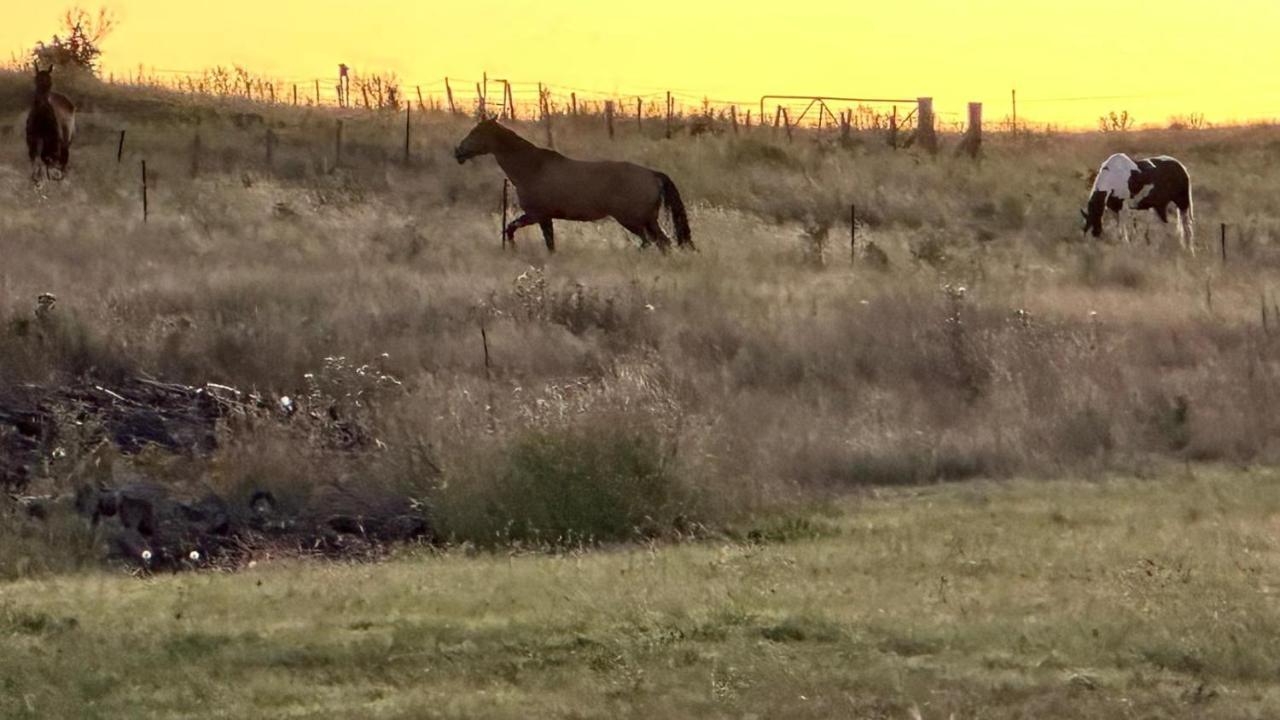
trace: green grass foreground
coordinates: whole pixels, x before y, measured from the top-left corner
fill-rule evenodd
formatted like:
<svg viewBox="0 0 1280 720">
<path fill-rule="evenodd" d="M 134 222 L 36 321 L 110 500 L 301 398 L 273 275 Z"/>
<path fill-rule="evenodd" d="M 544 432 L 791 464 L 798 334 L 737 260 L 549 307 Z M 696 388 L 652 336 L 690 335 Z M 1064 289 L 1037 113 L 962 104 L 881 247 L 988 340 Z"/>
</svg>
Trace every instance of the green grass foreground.
<svg viewBox="0 0 1280 720">
<path fill-rule="evenodd" d="M 1280 478 L 1275 471 L 1233 471 L 1190 467 L 1146 479 L 980 482 L 881 492 L 848 499 L 829 514 L 768 529 L 764 545 L 722 541 L 563 555 L 415 554 L 372 566 L 268 561 L 239 574 L 191 574 L 142 580 L 101 572 L 0 586 L 0 718 L 338 717 L 351 718 L 569 717 L 1150 718 L 1259 718 L 1280 716 L 1280 607 L 1273 596 L 1280 569 Z"/>
</svg>

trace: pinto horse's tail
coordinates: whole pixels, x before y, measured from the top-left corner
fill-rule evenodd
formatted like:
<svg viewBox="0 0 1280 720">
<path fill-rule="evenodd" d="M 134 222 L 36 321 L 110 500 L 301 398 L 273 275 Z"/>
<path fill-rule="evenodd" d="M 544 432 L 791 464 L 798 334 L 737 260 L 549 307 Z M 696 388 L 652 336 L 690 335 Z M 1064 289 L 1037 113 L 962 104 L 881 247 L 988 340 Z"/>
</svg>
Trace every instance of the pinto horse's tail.
<svg viewBox="0 0 1280 720">
<path fill-rule="evenodd" d="M 693 249 L 693 243 L 691 237 L 691 230 L 688 219 L 686 209 L 676 186 L 669 176 L 660 172 L 656 173 L 661 185 L 662 200 L 669 212 L 675 229 L 677 243 L 681 246 L 687 246 Z"/>
</svg>

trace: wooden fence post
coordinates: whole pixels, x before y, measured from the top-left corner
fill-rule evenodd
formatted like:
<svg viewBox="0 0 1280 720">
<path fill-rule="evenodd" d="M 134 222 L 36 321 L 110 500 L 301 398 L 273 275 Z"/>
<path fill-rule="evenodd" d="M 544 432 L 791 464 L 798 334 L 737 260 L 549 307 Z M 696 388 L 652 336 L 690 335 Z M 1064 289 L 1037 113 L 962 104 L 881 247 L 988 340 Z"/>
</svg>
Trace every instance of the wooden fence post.
<svg viewBox="0 0 1280 720">
<path fill-rule="evenodd" d="M 457 110 L 455 105 L 453 92 L 448 78 L 446 76 L 445 81 L 446 93 L 449 106 L 449 112 L 452 114 L 456 114 Z"/>
<path fill-rule="evenodd" d="M 916 142 L 927 151 L 932 154 L 936 154 L 938 150 L 938 142 L 936 132 L 932 97 L 919 97 L 918 101 Z"/>
<path fill-rule="evenodd" d="M 343 121 L 338 119 L 336 128 L 335 151 L 335 159 L 334 164 L 335 168 L 341 165 L 343 126 Z"/>
<path fill-rule="evenodd" d="M 295 82 L 292 87 L 293 103 L 295 107 L 298 105 L 298 98 L 297 85 Z"/>
<path fill-rule="evenodd" d="M 897 105 L 892 106 L 892 113 L 890 117 L 890 121 L 888 139 L 888 143 L 895 151 L 898 147 L 898 132 Z"/>
<path fill-rule="evenodd" d="M 118 147 L 117 152 L 117 162 L 118 164 L 122 161 L 123 149 L 124 148 L 126 131 L 122 129 L 120 132 Z"/>
<path fill-rule="evenodd" d="M 1017 96 L 1017 92 L 1014 88 L 1011 92 L 1012 104 L 1012 135 L 1015 139 L 1018 134 Z"/>
<path fill-rule="evenodd" d="M 578 105 L 576 96 L 576 92 L 571 92 L 571 99 L 572 115 L 576 117 L 579 113 L 578 109 Z"/>
<path fill-rule="evenodd" d="M 317 78 L 314 82 L 315 88 L 315 104 L 318 108 L 321 104 L 320 87 L 320 83 Z"/>
<path fill-rule="evenodd" d="M 423 98 L 421 91 L 420 85 L 415 86 L 417 96 L 418 106 L 420 112 L 425 112 L 426 110 L 424 103 Z"/>
<path fill-rule="evenodd" d="M 406 102 L 406 116 L 405 125 L 404 148 L 404 163 L 407 167 L 410 163 L 411 147 L 411 111 L 412 107 L 410 103 Z"/>
<path fill-rule="evenodd" d="M 486 99 L 480 83 L 476 83 L 476 90 L 478 98 L 477 111 L 478 116 L 481 120 L 487 117 Z"/>
<path fill-rule="evenodd" d="M 789 120 L 789 113 L 786 107 L 781 108 L 782 114 L 782 118 L 788 141 L 789 143 L 793 140 L 791 124 Z"/>
<path fill-rule="evenodd" d="M 546 138 L 547 147 L 554 148 L 554 142 L 550 102 L 550 91 L 539 83 L 539 99 L 540 107 L 545 126 Z"/>
<path fill-rule="evenodd" d="M 1227 227 L 1226 223 L 1220 223 L 1220 233 L 1221 259 L 1224 266 L 1227 262 L 1228 257 L 1227 250 Z"/>
<path fill-rule="evenodd" d="M 642 98 L 637 97 L 636 101 L 637 113 L 637 126 L 638 132 L 643 133 L 643 126 L 642 122 L 643 118 L 643 107 Z"/>
<path fill-rule="evenodd" d="M 614 139 L 614 102 L 610 100 L 605 103 L 605 115 L 608 134 L 611 140 Z"/>
<path fill-rule="evenodd" d="M 142 200 L 144 219 L 144 223 L 147 222 L 149 215 L 148 190 L 148 185 L 146 161 L 142 159 L 141 164 L 142 196 Z"/>
<path fill-rule="evenodd" d="M 980 155 L 982 140 L 982 103 L 971 102 L 968 106 L 968 125 L 964 138 L 956 152 L 966 152 L 971 158 L 975 159 Z"/>
<path fill-rule="evenodd" d="M 673 100 L 670 91 L 666 92 L 665 134 L 665 138 L 668 139 L 672 138 Z"/>
<path fill-rule="evenodd" d="M 199 129 L 197 129 L 193 138 L 191 146 L 190 163 L 190 175 L 193 179 L 198 177 L 201 168 L 202 150 L 202 141 Z"/>
<path fill-rule="evenodd" d="M 745 119 L 745 127 L 748 132 L 751 130 L 752 124 L 752 111 L 748 108 Z"/>
<path fill-rule="evenodd" d="M 856 264 L 856 229 L 857 223 L 856 204 L 851 204 L 850 209 L 850 240 L 851 262 Z"/>
<path fill-rule="evenodd" d="M 732 128 L 734 135 L 737 135 L 739 131 L 738 119 L 736 110 L 736 106 L 730 106 L 730 113 Z"/>
<path fill-rule="evenodd" d="M 510 182 L 508 178 L 504 177 L 503 183 L 502 200 L 502 224 L 500 228 L 501 242 L 501 248 L 505 251 L 507 247 L 507 231 L 506 233 L 507 224 L 509 197 L 509 190 Z"/>
</svg>

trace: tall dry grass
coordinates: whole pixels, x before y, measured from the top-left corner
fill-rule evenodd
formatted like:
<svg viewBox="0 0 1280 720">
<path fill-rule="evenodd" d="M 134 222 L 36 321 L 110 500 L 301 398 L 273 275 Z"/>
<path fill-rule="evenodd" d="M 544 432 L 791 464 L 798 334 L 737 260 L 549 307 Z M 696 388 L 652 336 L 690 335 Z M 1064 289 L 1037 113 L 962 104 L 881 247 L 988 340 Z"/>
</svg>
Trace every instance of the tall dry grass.
<svg viewBox="0 0 1280 720">
<path fill-rule="evenodd" d="M 335 449 L 309 428 L 272 421 L 250 427 L 229 426 L 214 458 L 174 465 L 149 457 L 113 457 L 111 479 L 158 478 L 192 487 L 283 483 L 304 495 L 328 483 L 395 483 L 434 504 L 440 525 L 458 540 L 621 538 L 670 532 L 858 486 L 1136 466 L 1164 460 L 1268 462 L 1276 458 L 1277 341 L 1261 327 L 1261 305 L 1276 323 L 1271 277 L 1279 263 L 1280 179 L 1266 169 L 1280 150 L 1280 133 L 1269 128 L 992 139 L 981 162 L 891 150 L 875 135 L 839 139 L 800 134 L 792 144 L 768 131 L 674 138 L 623 131 L 614 143 L 586 119 L 556 124 L 556 146 L 570 155 L 632 159 L 670 173 L 691 206 L 699 254 L 640 252 L 618 226 L 560 224 L 561 252 L 547 257 L 534 237 L 503 253 L 497 237 L 501 173 L 490 160 L 459 167 L 449 153 L 469 122 L 440 114 L 417 118 L 410 165 L 400 162 L 402 115 L 346 114 L 341 164 L 334 157 L 335 112 L 184 104 L 161 94 L 72 87 L 84 110 L 69 180 L 33 191 L 19 147 L 26 77 L 1 75 L 0 139 L 12 149 L 0 167 L 0 384 L 54 384 L 82 375 L 108 381 L 140 373 L 186 383 L 219 382 L 272 397 L 307 397 L 329 358 L 346 358 L 340 375 L 372 362 L 400 383 L 358 400 L 324 394 L 312 407 L 335 407 L 377 441 L 357 451 Z M 1180 256 L 1169 232 L 1150 227 L 1133 246 L 1082 242 L 1076 220 L 1092 168 L 1112 151 L 1175 154 L 1192 169 L 1203 242 L 1219 221 L 1231 223 L 1230 262 Z M 32 490 L 62 490 L 87 479 L 74 452 L 52 460 Z M 859 261 L 850 264 L 845 243 L 850 203 L 862 219 Z M 152 215 L 143 223 L 136 166 L 147 159 Z M 43 291 L 57 294 L 55 313 L 37 320 L 33 300 Z M 120 129 L 127 130 L 125 162 L 115 163 Z M 542 129 L 522 124 L 524 135 L 541 142 Z"/>
</svg>

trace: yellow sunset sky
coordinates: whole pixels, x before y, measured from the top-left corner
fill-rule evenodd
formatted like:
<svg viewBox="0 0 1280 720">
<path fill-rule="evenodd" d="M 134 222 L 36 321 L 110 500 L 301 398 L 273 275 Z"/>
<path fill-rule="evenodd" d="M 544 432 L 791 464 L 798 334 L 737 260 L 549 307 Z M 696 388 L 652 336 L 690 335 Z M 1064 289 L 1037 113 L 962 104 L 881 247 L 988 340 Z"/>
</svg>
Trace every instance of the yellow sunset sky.
<svg viewBox="0 0 1280 720">
<path fill-rule="evenodd" d="M 1217 122 L 1280 117 L 1280 45 L 1273 36 L 1280 27 L 1280 0 L 1166 0 L 1159 2 L 948 0 L 751 2 L 743 0 L 467 0 L 455 2 L 380 0 L 347 3 L 318 0 L 225 0 L 214 3 L 149 0 L 116 0 L 106 5 L 115 12 L 120 26 L 104 45 L 106 69 L 122 72 L 139 67 L 188 71 L 237 63 L 257 73 L 298 80 L 333 77 L 340 61 L 362 71 L 394 71 L 410 85 L 438 83 L 444 76 L 474 80 L 485 70 L 493 77 L 630 94 L 671 88 L 697 96 L 753 102 L 766 92 L 904 98 L 932 95 L 941 114 L 963 112 L 966 101 L 984 101 L 989 121 L 1008 114 L 1011 88 L 1019 91 L 1019 116 L 1036 121 L 1088 126 L 1104 111 L 1128 109 L 1140 123 L 1164 124 L 1171 115 L 1198 112 Z M 38 2 L 13 2 L 0 25 L 0 52 L 18 53 L 53 34 L 62 5 Z"/>
</svg>

